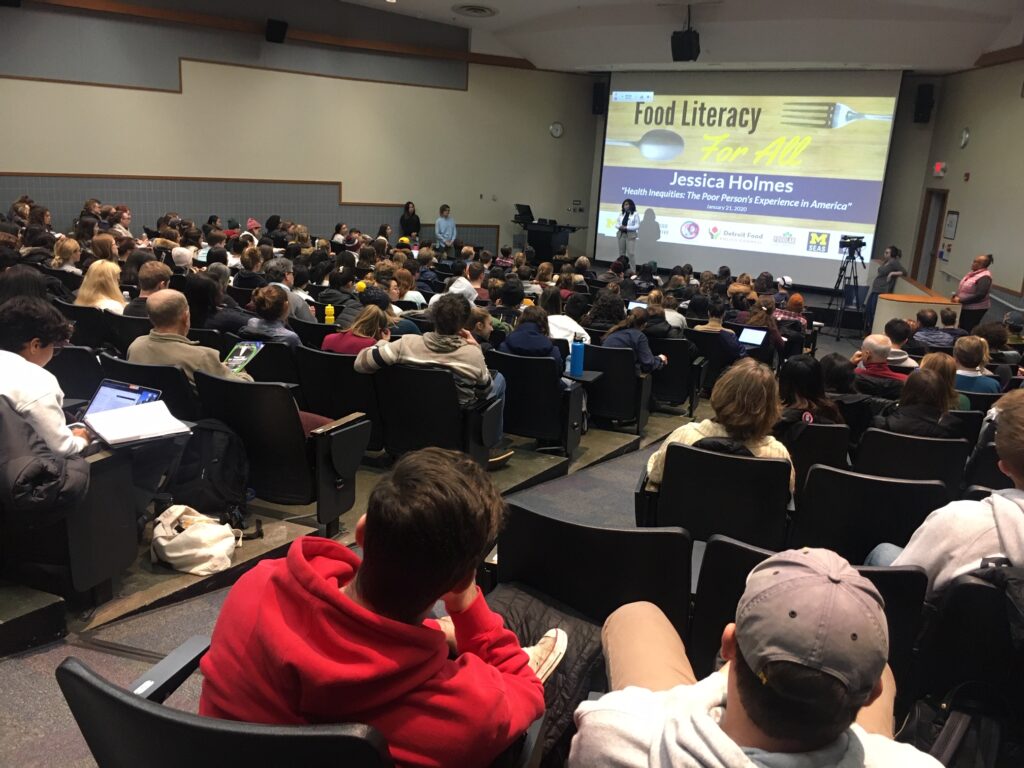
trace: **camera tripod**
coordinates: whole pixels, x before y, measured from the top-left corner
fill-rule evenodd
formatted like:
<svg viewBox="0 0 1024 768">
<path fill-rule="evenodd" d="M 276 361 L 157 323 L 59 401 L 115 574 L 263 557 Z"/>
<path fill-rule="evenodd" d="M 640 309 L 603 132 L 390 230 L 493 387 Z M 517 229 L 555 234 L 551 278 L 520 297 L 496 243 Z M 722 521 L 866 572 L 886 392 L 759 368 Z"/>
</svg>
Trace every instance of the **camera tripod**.
<svg viewBox="0 0 1024 768">
<path fill-rule="evenodd" d="M 863 311 L 859 289 L 858 269 L 853 260 L 857 260 L 864 265 L 859 248 L 849 248 L 840 266 L 833 292 L 826 309 L 832 310 L 835 303 L 836 312 L 833 328 L 836 340 L 840 340 L 843 325 L 843 321 L 848 305 L 848 289 L 852 287 L 854 305 L 859 312 Z"/>
</svg>

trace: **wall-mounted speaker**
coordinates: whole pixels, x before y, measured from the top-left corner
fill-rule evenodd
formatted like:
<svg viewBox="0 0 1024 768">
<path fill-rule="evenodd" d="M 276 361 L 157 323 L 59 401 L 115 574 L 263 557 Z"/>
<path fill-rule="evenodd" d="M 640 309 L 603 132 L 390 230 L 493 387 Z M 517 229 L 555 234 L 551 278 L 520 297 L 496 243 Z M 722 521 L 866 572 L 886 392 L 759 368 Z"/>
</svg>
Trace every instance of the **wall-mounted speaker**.
<svg viewBox="0 0 1024 768">
<path fill-rule="evenodd" d="M 592 114 L 596 116 L 607 114 L 608 98 L 608 92 L 609 86 L 607 82 L 601 81 L 593 83 L 592 108 Z"/>
<path fill-rule="evenodd" d="M 672 56 L 673 62 L 688 61 L 696 61 L 700 54 L 700 50 L 699 33 L 693 29 L 687 29 L 680 31 L 673 32 L 671 40 Z"/>
<path fill-rule="evenodd" d="M 274 43 L 284 43 L 289 25 L 286 21 L 274 19 L 267 19 L 265 33 L 265 38 L 267 42 Z"/>
<path fill-rule="evenodd" d="M 927 123 L 931 120 L 931 115 L 934 105 L 934 84 L 918 84 L 915 95 L 913 121 L 916 123 Z"/>
<path fill-rule="evenodd" d="M 9 7 L 16 8 L 21 7 L 21 0 L 0 0 L 0 7 Z"/>
</svg>

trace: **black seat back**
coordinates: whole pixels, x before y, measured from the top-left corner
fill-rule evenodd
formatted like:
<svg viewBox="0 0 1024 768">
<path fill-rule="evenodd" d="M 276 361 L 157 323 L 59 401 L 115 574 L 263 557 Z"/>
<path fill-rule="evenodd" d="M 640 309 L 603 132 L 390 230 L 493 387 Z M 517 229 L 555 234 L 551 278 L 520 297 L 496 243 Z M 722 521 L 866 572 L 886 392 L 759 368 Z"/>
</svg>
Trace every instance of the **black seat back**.
<svg viewBox="0 0 1024 768">
<path fill-rule="evenodd" d="M 684 338 L 648 338 L 651 351 L 655 356 L 663 354 L 668 358 L 669 364 L 653 372 L 652 377 L 652 395 L 655 400 L 675 405 L 690 401 L 693 408 L 696 391 L 699 386 L 693 366 L 692 343 Z"/>
<path fill-rule="evenodd" d="M 321 350 L 324 338 L 334 333 L 338 331 L 337 325 L 302 320 L 294 317 L 288 319 L 288 325 L 299 337 L 303 345 L 312 349 Z"/>
<path fill-rule="evenodd" d="M 203 717 L 150 701 L 112 684 L 95 673 L 75 657 L 67 657 L 57 668 L 55 678 L 97 764 L 111 768 L 126 768 L 144 765 L 154 768 L 209 767 L 220 765 L 261 765 L 353 766 L 357 768 L 380 768 L 393 765 L 385 740 L 373 727 L 358 724 L 306 725 L 266 725 Z"/>
<path fill-rule="evenodd" d="M 93 307 L 79 306 L 54 298 L 53 303 L 66 318 L 74 323 L 74 330 L 71 341 L 75 345 L 96 348 L 100 348 L 106 343 L 111 341 L 107 324 L 105 323 L 102 310 Z"/>
<path fill-rule="evenodd" d="M 700 387 L 706 390 L 711 390 L 720 375 L 733 361 L 731 353 L 725 347 L 722 338 L 723 331 L 716 333 L 695 330 L 687 327 L 684 331 L 685 338 L 691 341 L 696 347 L 700 356 L 704 357 L 708 361 Z"/>
<path fill-rule="evenodd" d="M 685 637 L 689 607 L 690 564 L 692 543 L 687 531 L 676 528 L 647 529 L 595 527 L 558 519 L 512 504 L 498 542 L 498 582 L 517 582 L 541 591 L 581 612 L 597 623 L 602 623 L 612 611 L 626 603 L 641 600 L 651 601 L 664 611 L 681 636 Z"/>
<path fill-rule="evenodd" d="M 584 368 L 589 371 L 599 371 L 603 373 L 602 377 L 588 387 L 588 410 L 593 417 L 599 418 L 631 421 L 641 417 L 641 411 L 638 405 L 637 391 L 640 384 L 637 374 L 635 354 L 631 349 L 619 348 L 607 348 L 588 344 L 584 350 Z"/>
<path fill-rule="evenodd" d="M 995 393 L 958 391 L 961 394 L 965 396 L 969 399 L 972 410 L 986 412 L 1002 397 L 1002 392 Z"/>
<path fill-rule="evenodd" d="M 183 370 L 177 366 L 144 364 L 131 362 L 101 352 L 100 361 L 107 378 L 161 390 L 161 399 L 176 418 L 191 421 L 199 419 L 202 411 L 199 399 Z"/>
<path fill-rule="evenodd" d="M 862 439 L 853 468 L 857 472 L 885 477 L 894 477 L 910 479 L 926 479 L 941 478 L 946 484 L 951 496 L 957 495 L 962 480 L 969 449 L 968 441 L 962 438 L 953 440 L 903 435 L 872 427 L 866 431 Z"/>
<path fill-rule="evenodd" d="M 230 380 L 196 372 L 195 378 L 205 415 L 222 421 L 238 434 L 245 445 L 250 467 L 250 483 L 260 499 L 282 504 L 306 504 L 316 499 L 311 453 L 290 387 L 279 383 L 254 383 Z"/>
<path fill-rule="evenodd" d="M 236 287 L 232 285 L 228 285 L 225 289 L 228 296 L 235 300 L 242 308 L 246 307 L 249 303 L 252 297 L 253 289 Z"/>
<path fill-rule="evenodd" d="M 656 524 L 660 526 L 678 526 L 687 529 L 695 541 L 706 541 L 714 534 L 729 536 L 777 551 L 783 545 L 786 526 L 786 511 L 790 496 L 791 463 L 784 460 L 731 455 L 680 444 L 670 444 L 667 450 L 662 481 L 657 501 Z"/>
<path fill-rule="evenodd" d="M 189 329 L 188 338 L 194 341 L 198 341 L 202 346 L 208 347 L 217 350 L 219 354 L 223 354 L 223 341 L 221 332 L 215 329 L 197 328 L 193 327 Z"/>
<path fill-rule="evenodd" d="M 561 370 L 552 357 L 528 357 L 491 350 L 486 354 L 487 366 L 503 374 L 507 385 L 504 408 L 504 430 L 509 433 L 543 439 L 558 439 L 562 433 L 561 424 L 562 403 Z"/>
<path fill-rule="evenodd" d="M 966 411 L 960 410 L 951 410 L 948 415 L 960 421 L 964 427 L 964 436 L 968 440 L 970 448 L 973 449 L 977 442 L 984 419 L 985 413 L 981 411 L 971 410 Z"/>
<path fill-rule="evenodd" d="M 281 342 L 265 342 L 260 350 L 249 362 L 244 369 L 255 381 L 266 382 L 280 382 L 297 385 L 300 381 L 294 357 L 291 348 Z M 238 342 L 244 340 L 235 334 L 229 333 L 223 335 L 226 355 Z"/>
<path fill-rule="evenodd" d="M 148 335 L 153 328 L 148 317 L 138 317 L 122 315 L 107 311 L 103 311 L 103 318 L 107 328 L 107 337 L 113 344 L 122 357 L 126 357 L 129 345 L 137 338 Z"/>
<path fill-rule="evenodd" d="M 311 412 L 334 419 L 356 412 L 364 413 L 371 420 L 372 430 L 368 449 L 374 451 L 383 449 L 382 427 L 378 410 L 373 376 L 356 373 L 354 369 L 355 355 L 346 355 L 315 350 L 305 347 L 295 349 L 295 360 L 306 406 Z"/>
<path fill-rule="evenodd" d="M 821 464 L 845 469 L 848 465 L 847 455 L 850 437 L 850 428 L 844 424 L 829 425 L 816 424 L 804 424 L 794 438 L 784 441 L 789 452 L 796 475 L 795 497 L 799 500 L 807 474 L 813 464 Z"/>
<path fill-rule="evenodd" d="M 983 446 L 979 446 L 972 457 L 966 472 L 965 485 L 970 486 L 978 485 L 997 490 L 1013 487 L 1013 481 L 999 469 L 998 464 L 999 459 L 994 441 Z"/>
<path fill-rule="evenodd" d="M 769 550 L 752 546 L 728 537 L 714 536 L 708 541 L 701 565 L 686 650 L 697 678 L 701 679 L 713 670 L 724 627 L 735 619 L 736 606 L 745 589 L 747 576 L 753 568 L 773 553 Z M 889 661 L 897 681 L 897 688 L 905 696 L 910 694 L 911 667 L 914 644 L 919 629 L 927 580 L 925 572 L 918 567 L 880 568 L 858 566 L 857 570 L 872 582 L 883 598 L 890 636 Z"/>
<path fill-rule="evenodd" d="M 69 346 L 64 348 L 47 363 L 46 369 L 56 377 L 66 398 L 85 400 L 91 399 L 105 376 L 94 349 L 85 347 Z"/>
<path fill-rule="evenodd" d="M 853 563 L 862 563 L 870 551 L 881 542 L 905 546 L 914 532 L 930 513 L 948 503 L 951 494 L 940 480 L 909 480 L 877 477 L 817 464 L 810 469 L 805 487 L 793 516 L 788 539 L 789 547 L 822 547 L 834 550 Z"/>
</svg>

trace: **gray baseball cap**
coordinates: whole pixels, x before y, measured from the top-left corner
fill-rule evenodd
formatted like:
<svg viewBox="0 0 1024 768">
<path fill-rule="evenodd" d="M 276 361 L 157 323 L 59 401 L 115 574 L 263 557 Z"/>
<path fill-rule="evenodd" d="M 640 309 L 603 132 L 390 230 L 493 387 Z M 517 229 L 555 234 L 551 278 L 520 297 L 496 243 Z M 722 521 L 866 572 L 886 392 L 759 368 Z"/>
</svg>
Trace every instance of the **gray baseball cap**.
<svg viewBox="0 0 1024 768">
<path fill-rule="evenodd" d="M 785 661 L 823 672 L 837 679 L 852 696 L 866 695 L 880 678 L 888 657 L 889 639 L 883 599 L 872 583 L 856 571 L 845 559 L 830 550 L 805 548 L 778 553 L 755 567 L 748 576 L 745 590 L 737 606 L 736 636 L 740 651 L 748 666 L 766 685 L 772 682 L 765 668 L 772 662 Z"/>
</svg>

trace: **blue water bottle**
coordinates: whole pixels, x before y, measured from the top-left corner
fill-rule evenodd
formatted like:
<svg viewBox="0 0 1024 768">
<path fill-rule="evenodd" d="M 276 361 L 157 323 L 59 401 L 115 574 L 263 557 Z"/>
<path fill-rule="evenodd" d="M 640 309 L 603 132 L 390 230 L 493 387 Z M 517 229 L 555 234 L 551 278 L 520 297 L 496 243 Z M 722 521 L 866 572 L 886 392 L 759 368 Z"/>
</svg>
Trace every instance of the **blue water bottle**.
<svg viewBox="0 0 1024 768">
<path fill-rule="evenodd" d="M 584 368 L 584 345 L 579 334 L 575 334 L 573 342 L 571 346 L 570 361 L 570 375 L 576 377 L 582 376 Z"/>
</svg>

